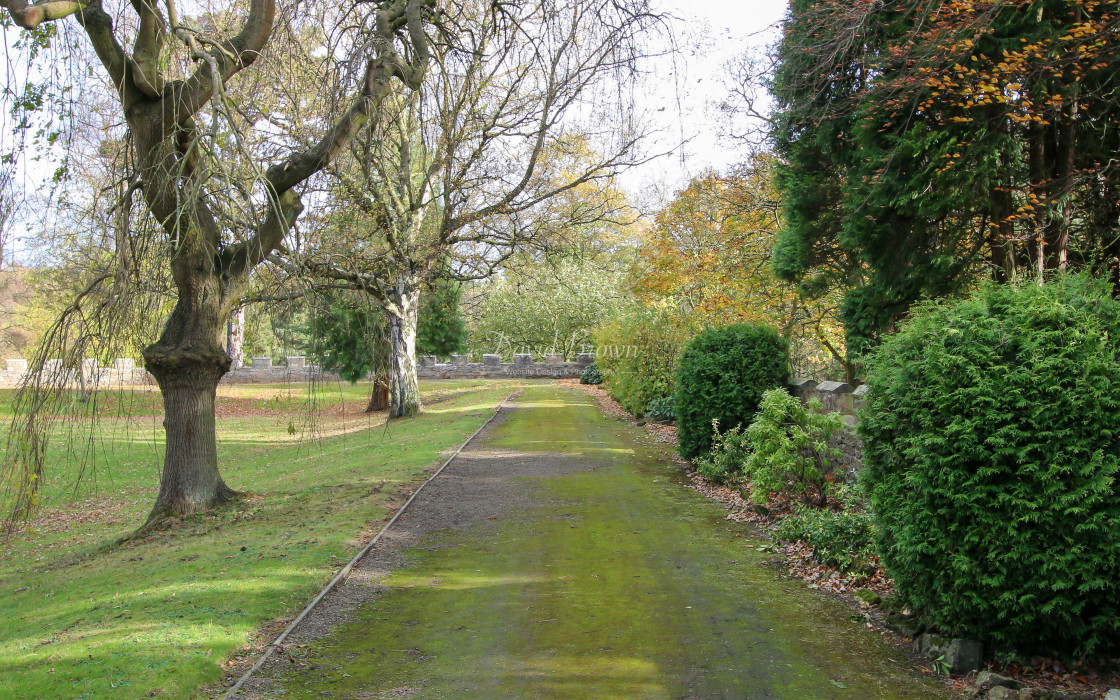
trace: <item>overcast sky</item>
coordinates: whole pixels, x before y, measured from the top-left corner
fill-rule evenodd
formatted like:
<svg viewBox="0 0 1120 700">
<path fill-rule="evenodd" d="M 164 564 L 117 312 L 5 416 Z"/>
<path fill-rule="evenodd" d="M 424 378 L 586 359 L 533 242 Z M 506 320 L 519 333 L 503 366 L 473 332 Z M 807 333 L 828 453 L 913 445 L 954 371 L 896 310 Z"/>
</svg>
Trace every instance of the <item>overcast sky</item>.
<svg viewBox="0 0 1120 700">
<path fill-rule="evenodd" d="M 684 139 L 688 142 L 672 156 L 646 165 L 625 177 L 627 188 L 633 190 L 653 185 L 664 191 L 681 187 L 689 177 L 708 168 L 722 169 L 741 160 L 744 153 L 724 139 L 725 124 L 716 105 L 728 95 L 724 64 L 751 48 L 761 48 L 777 40 L 777 26 L 787 10 L 787 0 L 658 0 L 658 9 L 677 17 L 676 26 L 681 53 L 651 78 L 646 107 L 656 119 L 661 136 L 647 145 L 651 153 L 669 150 Z"/>
</svg>

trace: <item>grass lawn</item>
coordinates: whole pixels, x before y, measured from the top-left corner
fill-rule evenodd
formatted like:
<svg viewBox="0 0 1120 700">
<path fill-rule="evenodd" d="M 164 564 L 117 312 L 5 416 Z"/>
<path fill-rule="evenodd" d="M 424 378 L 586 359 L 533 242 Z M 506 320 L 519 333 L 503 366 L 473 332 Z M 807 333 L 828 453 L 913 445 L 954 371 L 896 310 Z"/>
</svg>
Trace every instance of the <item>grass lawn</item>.
<svg viewBox="0 0 1120 700">
<path fill-rule="evenodd" d="M 91 436 L 88 424 L 60 422 L 53 436 L 41 510 L 27 532 L 16 533 L 0 543 L 0 698 L 71 698 L 208 697 L 213 695 L 231 657 L 278 632 L 371 536 L 448 452 L 469 436 L 519 384 L 515 382 L 442 381 L 422 384 L 426 409 L 419 418 L 385 425 L 384 414 L 364 415 L 367 386 L 324 386 L 311 393 L 306 385 L 244 385 L 219 387 L 219 456 L 223 477 L 231 487 L 251 494 L 244 502 L 120 548 L 111 543 L 141 525 L 155 498 L 163 449 L 159 395 L 144 388 L 100 395 L 97 411 L 102 416 Z M 0 416 L 11 413 L 11 391 L 0 393 Z"/>
</svg>

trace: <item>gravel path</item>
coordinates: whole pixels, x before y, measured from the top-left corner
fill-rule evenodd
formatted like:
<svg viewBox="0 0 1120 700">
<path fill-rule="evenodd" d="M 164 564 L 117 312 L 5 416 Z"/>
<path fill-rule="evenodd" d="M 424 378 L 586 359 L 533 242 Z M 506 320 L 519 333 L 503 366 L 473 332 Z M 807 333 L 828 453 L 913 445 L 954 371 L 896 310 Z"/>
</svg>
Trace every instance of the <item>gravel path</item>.
<svg viewBox="0 0 1120 700">
<path fill-rule="evenodd" d="M 542 384 L 512 403 L 423 492 L 347 579 L 289 637 L 282 653 L 275 654 L 237 697 L 462 698 L 943 698 L 942 687 L 917 673 L 846 608 L 777 575 L 744 526 L 725 521 L 720 508 L 684 487 L 663 446 L 650 445 L 637 430 L 603 416 L 586 395 L 568 388 Z"/>
</svg>

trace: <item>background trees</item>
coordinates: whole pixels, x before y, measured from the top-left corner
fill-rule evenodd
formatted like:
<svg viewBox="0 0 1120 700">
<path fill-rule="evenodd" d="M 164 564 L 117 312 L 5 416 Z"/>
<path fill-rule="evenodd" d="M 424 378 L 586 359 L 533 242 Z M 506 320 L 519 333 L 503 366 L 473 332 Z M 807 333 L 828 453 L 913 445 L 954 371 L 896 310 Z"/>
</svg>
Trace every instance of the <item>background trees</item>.
<svg viewBox="0 0 1120 700">
<path fill-rule="evenodd" d="M 608 183 L 619 172 L 641 161 L 638 129 L 628 108 L 627 76 L 633 75 L 643 51 L 640 38 L 659 23 L 644 0 L 534 0 L 507 4 L 453 4 L 442 9 L 439 25 L 443 40 L 431 42 L 433 68 L 416 90 L 401 90 L 380 104 L 374 118 L 330 171 L 334 179 L 333 208 L 321 227 L 304 245 L 289 249 L 279 263 L 295 274 L 308 273 L 338 285 L 367 292 L 389 317 L 392 335 L 392 417 L 409 416 L 420 409 L 416 372 L 417 315 L 423 284 L 442 276 L 464 281 L 488 278 L 519 249 L 552 250 L 573 231 L 616 217 L 621 204 Z"/>
<path fill-rule="evenodd" d="M 472 343 L 479 351 L 502 354 L 508 358 L 514 353 L 530 352 L 539 356 L 550 352 L 563 354 L 568 360 L 574 360 L 577 353 L 593 351 L 592 331 L 606 319 L 613 317 L 628 297 L 624 281 L 625 269 L 608 259 L 561 258 L 544 262 L 524 261 L 510 269 L 480 292 L 472 313 L 471 328 Z"/>
<path fill-rule="evenodd" d="M 844 304 L 844 323 L 856 349 L 866 347 L 919 297 L 951 294 L 982 275 L 1004 280 L 1019 272 L 1042 278 L 1048 270 L 1076 267 L 1114 276 L 1118 230 L 1115 181 L 1117 95 L 1118 16 L 1114 5 L 1076 0 L 1044 2 L 918 0 L 888 7 L 802 0 L 791 5 L 772 86 L 779 105 L 774 140 L 782 161 L 780 180 L 789 224 L 775 251 L 775 270 L 784 279 L 799 280 L 811 294 L 821 279 L 838 279 L 851 287 Z"/>
</svg>

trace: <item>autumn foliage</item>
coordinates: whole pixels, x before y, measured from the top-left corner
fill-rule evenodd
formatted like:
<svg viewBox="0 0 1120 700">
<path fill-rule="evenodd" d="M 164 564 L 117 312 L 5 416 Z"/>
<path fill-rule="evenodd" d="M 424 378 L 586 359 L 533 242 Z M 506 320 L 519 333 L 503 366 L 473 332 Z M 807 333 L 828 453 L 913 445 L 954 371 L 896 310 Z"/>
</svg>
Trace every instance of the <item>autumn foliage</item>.
<svg viewBox="0 0 1120 700">
<path fill-rule="evenodd" d="M 1020 273 L 1042 278 L 1057 268 L 1079 268 L 1114 277 L 1120 253 L 1120 162 L 1114 157 L 1120 146 L 1120 70 L 1120 5 L 1092 0 L 997 1 L 977 0 L 913 0 L 897 4 L 827 0 L 794 0 L 779 54 L 779 67 L 772 86 L 779 104 L 774 142 L 783 161 L 779 181 L 789 223 L 775 249 L 775 267 L 780 277 L 801 282 L 808 289 L 823 276 L 850 286 L 843 313 L 849 339 L 860 349 L 904 316 L 913 300 L 957 292 L 984 276 L 1004 281 Z"/>
</svg>

